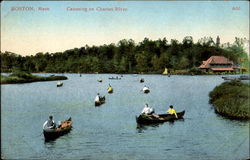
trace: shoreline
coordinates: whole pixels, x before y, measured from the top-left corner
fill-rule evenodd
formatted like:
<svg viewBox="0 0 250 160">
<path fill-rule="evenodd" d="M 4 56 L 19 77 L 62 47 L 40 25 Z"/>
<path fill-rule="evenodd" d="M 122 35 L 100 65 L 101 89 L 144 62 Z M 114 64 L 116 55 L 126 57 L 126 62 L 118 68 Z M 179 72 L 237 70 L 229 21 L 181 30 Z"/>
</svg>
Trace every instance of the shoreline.
<svg viewBox="0 0 250 160">
<path fill-rule="evenodd" d="M 69 79 L 65 76 L 53 76 L 45 77 L 37 76 L 33 76 L 30 78 L 24 78 L 13 76 L 2 76 L 1 74 L 1 84 L 0 82 L 1 86 L 3 84 L 16 84 L 29 83 L 36 82 L 51 81 L 66 80 Z"/>
</svg>

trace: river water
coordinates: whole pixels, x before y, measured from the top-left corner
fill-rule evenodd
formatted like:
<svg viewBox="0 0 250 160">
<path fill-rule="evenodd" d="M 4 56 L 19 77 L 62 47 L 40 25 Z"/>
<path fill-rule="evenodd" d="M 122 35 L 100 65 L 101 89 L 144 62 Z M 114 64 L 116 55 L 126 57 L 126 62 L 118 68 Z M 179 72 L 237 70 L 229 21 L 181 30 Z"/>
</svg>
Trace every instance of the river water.
<svg viewBox="0 0 250 160">
<path fill-rule="evenodd" d="M 116 77 L 121 75 L 109 74 L 83 74 L 80 78 L 79 74 L 64 74 L 70 79 L 63 81 L 64 87 L 56 87 L 56 81 L 19 84 L 1 85 L 1 149 L 2 153 L 1 157 L 7 159 L 73 159 L 96 160 L 166 160 L 190 160 L 197 159 L 240 160 L 249 157 L 249 122 L 235 121 L 224 118 L 216 114 L 209 102 L 208 94 L 217 85 L 221 84 L 224 80 L 219 76 L 182 76 L 174 75 L 170 77 L 159 75 L 142 75 L 124 74 L 121 80 L 110 80 L 109 77 Z M 143 126 L 138 126 L 135 119 L 135 115 L 139 115 L 145 103 L 154 108 L 157 113 L 165 113 L 169 105 L 173 104 L 177 111 L 185 110 L 184 120 L 175 121 L 174 123 L 167 122 L 159 125 Z M 55 140 L 56 141 L 45 142 L 42 132 L 42 125 L 49 115 L 53 115 L 56 121 L 62 120 L 72 117 L 73 123 L 73 128 L 70 133 Z M 106 95 L 106 103 L 99 107 L 94 107 L 94 98 L 98 92 L 102 95 Z M 152 91 L 148 94 L 143 94 L 141 90 L 145 84 Z M 112 85 L 114 89 L 114 94 L 107 94 L 108 84 Z M 97 82 L 97 78 L 103 78 L 103 83 Z M 145 78 L 144 84 L 139 82 L 140 78 Z"/>
</svg>

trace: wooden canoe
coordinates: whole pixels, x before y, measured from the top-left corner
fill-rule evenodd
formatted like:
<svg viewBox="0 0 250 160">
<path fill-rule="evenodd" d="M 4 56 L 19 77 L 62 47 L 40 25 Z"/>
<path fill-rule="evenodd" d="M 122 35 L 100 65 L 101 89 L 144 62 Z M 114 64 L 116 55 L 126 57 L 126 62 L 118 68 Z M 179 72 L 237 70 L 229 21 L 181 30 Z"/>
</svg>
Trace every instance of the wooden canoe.
<svg viewBox="0 0 250 160">
<path fill-rule="evenodd" d="M 142 91 L 147 94 L 148 93 L 151 91 L 149 89 L 146 89 Z"/>
<path fill-rule="evenodd" d="M 185 110 L 181 112 L 179 112 L 177 113 L 177 117 L 179 118 L 176 118 L 174 114 L 161 114 L 157 115 L 160 117 L 158 118 L 157 118 L 151 115 L 140 115 L 137 117 L 136 115 L 136 120 L 138 124 L 147 124 L 162 123 L 168 121 L 173 121 L 179 119 L 183 119 L 184 113 L 185 115 Z"/>
<path fill-rule="evenodd" d="M 59 87 L 63 86 L 63 83 L 59 83 L 58 82 L 57 87 Z"/>
<path fill-rule="evenodd" d="M 51 140 L 53 140 L 69 132 L 70 132 L 71 128 L 72 130 L 72 125 L 73 123 L 70 117 L 68 120 L 62 121 L 58 128 L 52 129 L 43 129 L 43 133 L 46 141 Z"/>
<path fill-rule="evenodd" d="M 95 101 L 95 106 L 99 106 L 104 103 L 105 103 L 105 96 L 101 97 L 100 96 L 100 101 L 98 102 Z"/>
</svg>

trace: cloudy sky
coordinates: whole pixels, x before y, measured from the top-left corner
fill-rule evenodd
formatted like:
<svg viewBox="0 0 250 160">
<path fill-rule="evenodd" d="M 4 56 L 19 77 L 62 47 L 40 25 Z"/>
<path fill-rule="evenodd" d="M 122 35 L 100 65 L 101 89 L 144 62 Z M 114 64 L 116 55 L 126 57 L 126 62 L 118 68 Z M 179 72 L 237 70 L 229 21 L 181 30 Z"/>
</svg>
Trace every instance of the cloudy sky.
<svg viewBox="0 0 250 160">
<path fill-rule="evenodd" d="M 96 45 L 115 43 L 122 39 L 133 39 L 137 43 L 141 41 L 146 37 L 153 40 L 166 37 L 167 40 L 176 39 L 181 42 L 185 36 L 192 36 L 195 42 L 199 39 L 209 35 L 215 39 L 219 34 L 222 43 L 233 42 L 236 36 L 249 39 L 249 2 L 245 1 L 206 1 L 204 2 L 198 1 L 106 1 L 31 1 L 27 2 L 23 1 L 19 2 L 15 1 L 6 1 L 1 3 L 1 52 L 8 51 L 23 55 L 33 55 L 39 52 L 61 52 L 68 49 L 81 47 L 87 45 L 91 46 Z"/>
</svg>

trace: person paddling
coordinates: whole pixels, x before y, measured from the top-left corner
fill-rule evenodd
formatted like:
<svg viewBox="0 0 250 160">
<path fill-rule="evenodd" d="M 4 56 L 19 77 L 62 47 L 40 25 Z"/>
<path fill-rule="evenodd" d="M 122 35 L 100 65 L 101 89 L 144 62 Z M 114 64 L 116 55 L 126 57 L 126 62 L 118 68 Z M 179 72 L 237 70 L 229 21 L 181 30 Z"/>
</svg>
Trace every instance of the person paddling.
<svg viewBox="0 0 250 160">
<path fill-rule="evenodd" d="M 170 115 L 174 114 L 177 119 L 178 117 L 176 113 L 176 111 L 177 110 L 173 109 L 173 105 L 170 105 L 168 111 L 167 109 L 167 113 L 172 114 Z"/>
<path fill-rule="evenodd" d="M 98 92 L 97 95 L 95 98 L 95 102 L 99 103 L 100 101 L 100 94 Z"/>
<path fill-rule="evenodd" d="M 107 90 L 108 90 L 108 93 L 112 93 L 113 91 L 113 89 L 111 85 L 109 83 L 109 86 Z"/>
<path fill-rule="evenodd" d="M 43 124 L 43 128 L 47 128 L 46 127 L 50 129 L 55 129 L 56 128 L 56 124 L 53 119 L 53 116 L 50 115 L 48 120 Z"/>
<path fill-rule="evenodd" d="M 154 113 L 154 109 L 148 106 L 148 104 L 146 103 L 141 113 L 142 114 L 147 115 L 151 115 L 157 118 L 159 118 L 159 116 L 158 115 Z"/>
</svg>

